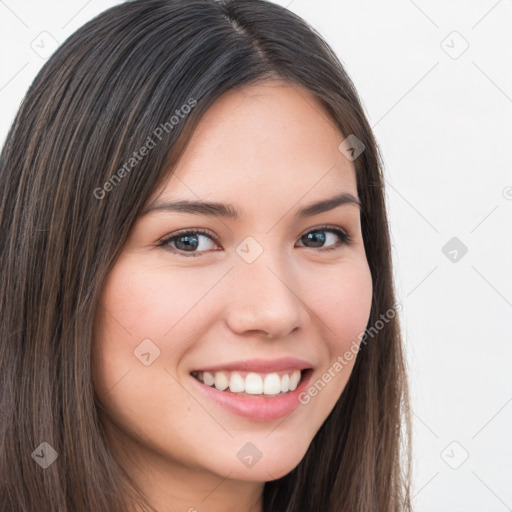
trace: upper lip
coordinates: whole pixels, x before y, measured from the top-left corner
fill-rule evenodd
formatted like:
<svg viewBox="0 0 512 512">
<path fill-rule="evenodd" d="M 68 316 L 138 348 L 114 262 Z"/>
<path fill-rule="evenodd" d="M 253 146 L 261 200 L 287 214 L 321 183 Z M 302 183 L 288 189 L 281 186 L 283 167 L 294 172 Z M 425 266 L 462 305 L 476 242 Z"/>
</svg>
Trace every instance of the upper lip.
<svg viewBox="0 0 512 512">
<path fill-rule="evenodd" d="M 313 368 L 313 366 L 310 362 L 293 357 L 284 357 L 277 359 L 253 359 L 228 362 L 212 366 L 198 368 L 192 371 L 199 372 L 213 372 L 225 370 L 228 371 L 234 371 L 238 370 L 243 371 L 264 373 L 265 372 L 275 372 L 290 369 L 298 369 L 300 370 Z"/>
</svg>

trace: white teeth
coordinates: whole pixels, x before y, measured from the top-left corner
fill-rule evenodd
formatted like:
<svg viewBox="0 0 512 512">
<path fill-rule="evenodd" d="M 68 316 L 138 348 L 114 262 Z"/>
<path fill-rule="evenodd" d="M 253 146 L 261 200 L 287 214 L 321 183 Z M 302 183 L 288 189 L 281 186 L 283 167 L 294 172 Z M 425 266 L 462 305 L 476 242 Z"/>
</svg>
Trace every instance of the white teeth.
<svg viewBox="0 0 512 512">
<path fill-rule="evenodd" d="M 203 375 L 203 381 L 206 385 L 211 386 L 213 385 L 215 381 L 214 377 L 211 373 L 207 372 L 205 372 L 201 375 Z"/>
<path fill-rule="evenodd" d="M 265 376 L 263 384 L 263 394 L 271 394 L 273 395 L 281 393 L 281 380 L 276 373 L 272 373 Z"/>
<path fill-rule="evenodd" d="M 253 373 L 249 373 L 245 379 L 245 392 L 249 394 L 263 394 L 263 383 L 262 379 L 259 374 Z"/>
<path fill-rule="evenodd" d="M 210 387 L 214 387 L 220 391 L 228 390 L 234 393 L 245 393 L 253 395 L 280 395 L 296 389 L 301 378 L 301 371 L 296 369 L 292 372 L 279 375 L 278 373 L 260 374 L 252 372 L 246 374 L 245 378 L 238 372 L 226 372 L 222 371 L 214 372 L 194 372 L 197 379 Z"/>
<path fill-rule="evenodd" d="M 224 391 L 229 386 L 229 382 L 224 372 L 216 372 L 215 374 L 215 378 L 214 382 L 216 390 Z"/>
<path fill-rule="evenodd" d="M 231 375 L 229 387 L 231 392 L 243 392 L 245 388 L 244 389 L 245 384 L 244 380 L 240 375 L 240 374 L 235 372 Z"/>
<path fill-rule="evenodd" d="M 290 378 L 289 387 L 292 391 L 296 389 L 301 377 L 301 374 L 299 370 L 294 370 Z"/>
<path fill-rule="evenodd" d="M 289 376 L 290 375 L 286 374 L 282 377 L 281 382 L 281 390 L 282 392 L 286 392 L 289 391 Z"/>
</svg>

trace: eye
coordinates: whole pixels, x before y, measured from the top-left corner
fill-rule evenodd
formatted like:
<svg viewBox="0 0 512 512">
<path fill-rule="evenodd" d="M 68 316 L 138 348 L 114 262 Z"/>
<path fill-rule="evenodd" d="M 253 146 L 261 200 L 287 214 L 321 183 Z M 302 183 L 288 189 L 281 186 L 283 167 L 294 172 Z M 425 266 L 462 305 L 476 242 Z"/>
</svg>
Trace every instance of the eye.
<svg viewBox="0 0 512 512">
<path fill-rule="evenodd" d="M 300 237 L 300 240 L 308 243 L 313 242 L 313 248 L 320 248 L 324 251 L 336 249 L 343 245 L 347 246 L 351 244 L 352 240 L 350 235 L 344 231 L 338 228 L 330 226 L 320 226 L 308 232 Z M 321 246 L 330 238 L 323 235 L 318 236 L 319 233 L 330 233 L 332 238 L 332 234 L 339 238 L 339 243 L 336 243 L 325 248 Z"/>
<path fill-rule="evenodd" d="M 184 230 L 163 239 L 156 245 L 168 250 L 180 256 L 188 257 L 202 256 L 202 253 L 209 252 L 207 246 L 205 250 L 195 251 L 200 247 L 205 245 L 200 243 L 201 239 L 209 240 L 218 246 L 217 240 L 206 230 L 200 228 L 191 230 Z M 349 246 L 352 241 L 351 236 L 344 231 L 338 228 L 330 226 L 321 226 L 307 232 L 299 238 L 300 241 L 314 244 L 309 248 L 319 248 L 323 251 L 336 249 L 343 245 Z M 332 238 L 333 233 L 338 239 L 338 242 L 324 248 L 323 245 Z M 331 237 L 323 235 L 321 233 L 330 233 Z M 319 232 L 322 235 L 318 236 Z"/>
<path fill-rule="evenodd" d="M 201 251 L 194 253 L 193 251 L 203 244 L 198 241 L 202 238 L 209 239 L 215 242 L 213 236 L 209 235 L 207 231 L 202 229 L 195 229 L 193 230 L 184 230 L 164 239 L 159 242 L 158 247 L 162 247 L 170 250 L 170 251 L 186 257 L 190 256 L 194 257 L 203 255 L 200 253 L 208 251 Z M 188 254 L 180 254 L 180 251 L 190 253 Z M 176 247 L 172 245 L 176 243 Z"/>
</svg>

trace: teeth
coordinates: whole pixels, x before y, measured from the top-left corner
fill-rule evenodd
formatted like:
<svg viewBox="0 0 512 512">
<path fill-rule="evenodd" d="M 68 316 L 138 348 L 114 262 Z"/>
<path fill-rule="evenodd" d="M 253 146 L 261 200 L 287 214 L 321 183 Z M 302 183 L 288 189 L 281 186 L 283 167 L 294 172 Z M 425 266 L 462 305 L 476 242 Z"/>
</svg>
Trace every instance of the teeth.
<svg viewBox="0 0 512 512">
<path fill-rule="evenodd" d="M 290 378 L 289 387 L 292 391 L 296 389 L 300 380 L 301 374 L 300 376 L 300 372 L 293 372 Z"/>
<path fill-rule="evenodd" d="M 263 394 L 279 394 L 281 391 L 281 380 L 276 373 L 272 373 L 265 376 L 263 384 Z"/>
<path fill-rule="evenodd" d="M 289 383 L 290 379 L 288 374 L 285 374 L 281 379 L 281 390 L 282 392 L 286 392 L 290 389 L 289 387 Z"/>
<path fill-rule="evenodd" d="M 229 387 L 231 392 L 244 392 L 245 387 L 245 383 L 243 378 L 238 373 L 234 373 L 231 375 Z"/>
<path fill-rule="evenodd" d="M 223 391 L 229 386 L 229 382 L 224 372 L 217 372 L 216 371 L 214 380 L 215 388 L 219 390 Z"/>
<path fill-rule="evenodd" d="M 248 372 L 244 378 L 240 372 L 227 372 L 223 371 L 213 372 L 194 372 L 193 374 L 198 380 L 211 387 L 215 387 L 218 391 L 226 391 L 229 387 L 229 391 L 235 393 L 246 393 L 252 395 L 277 395 L 291 391 L 296 389 L 301 378 L 301 371 L 296 369 L 291 372 L 280 375 L 278 373 L 260 374 L 253 372 Z"/>
<path fill-rule="evenodd" d="M 253 373 L 249 373 L 245 379 L 245 392 L 249 394 L 263 394 L 263 383 L 262 379 L 259 374 Z"/>
</svg>

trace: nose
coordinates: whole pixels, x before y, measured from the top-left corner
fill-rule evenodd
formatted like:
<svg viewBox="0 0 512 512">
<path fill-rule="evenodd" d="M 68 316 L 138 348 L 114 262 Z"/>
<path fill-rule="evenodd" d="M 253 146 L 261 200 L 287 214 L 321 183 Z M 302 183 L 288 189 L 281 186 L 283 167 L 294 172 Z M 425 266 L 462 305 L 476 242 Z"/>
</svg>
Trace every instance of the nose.
<svg viewBox="0 0 512 512">
<path fill-rule="evenodd" d="M 282 259 L 274 258 L 266 250 L 256 261 L 249 263 L 242 260 L 237 261 L 230 277 L 232 285 L 229 304 L 225 311 L 226 321 L 230 329 L 236 334 L 243 335 L 256 332 L 275 338 L 283 338 L 300 328 L 304 328 L 309 318 L 304 301 L 300 296 L 300 291 L 296 291 L 298 281 L 292 270 L 285 263 Z"/>
</svg>

